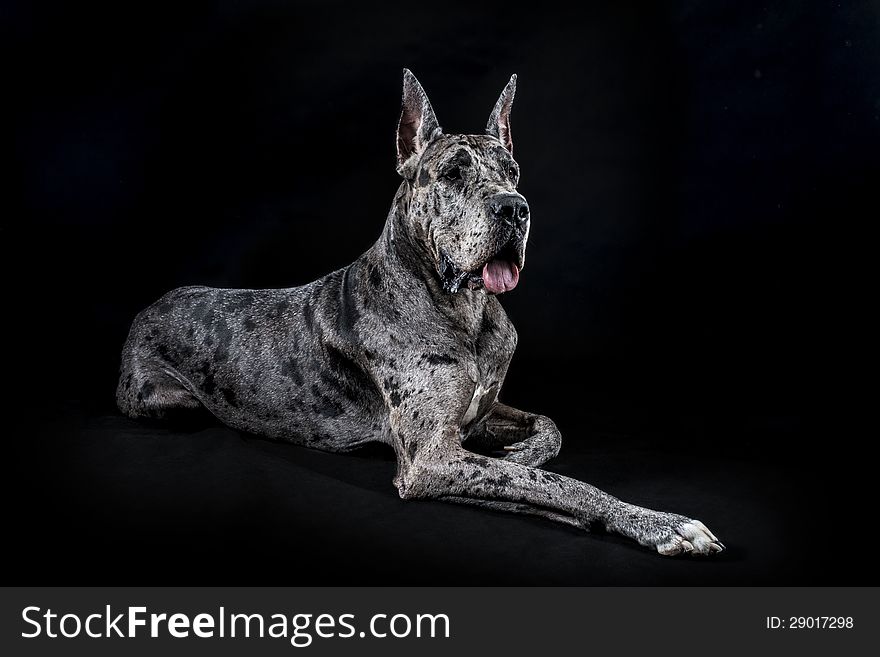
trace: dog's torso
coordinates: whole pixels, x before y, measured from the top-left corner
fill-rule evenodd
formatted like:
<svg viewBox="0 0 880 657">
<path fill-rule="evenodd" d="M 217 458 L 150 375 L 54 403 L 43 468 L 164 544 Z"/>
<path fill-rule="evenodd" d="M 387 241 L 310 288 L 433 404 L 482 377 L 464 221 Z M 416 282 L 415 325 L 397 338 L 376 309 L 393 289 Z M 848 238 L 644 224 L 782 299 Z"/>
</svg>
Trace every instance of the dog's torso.
<svg viewBox="0 0 880 657">
<path fill-rule="evenodd" d="M 335 451 L 345 451 L 374 440 L 397 446 L 390 414 L 404 412 L 418 417 L 440 392 L 460 398 L 460 415 L 448 419 L 461 425 L 463 436 L 480 421 L 497 398 L 516 343 L 516 332 L 496 297 L 469 288 L 449 296 L 433 276 L 425 276 L 417 256 L 395 241 L 395 223 L 402 221 L 404 189 L 400 192 L 380 241 L 352 264 L 302 287 L 260 290 L 189 287 L 175 289 L 137 316 L 126 349 L 120 386 L 128 396 L 156 394 L 157 372 L 174 380 L 227 425 L 261 435 Z M 438 391 L 429 374 L 439 366 L 461 373 L 449 381 L 450 390 Z M 144 367 L 150 370 L 150 376 L 138 376 Z"/>
</svg>

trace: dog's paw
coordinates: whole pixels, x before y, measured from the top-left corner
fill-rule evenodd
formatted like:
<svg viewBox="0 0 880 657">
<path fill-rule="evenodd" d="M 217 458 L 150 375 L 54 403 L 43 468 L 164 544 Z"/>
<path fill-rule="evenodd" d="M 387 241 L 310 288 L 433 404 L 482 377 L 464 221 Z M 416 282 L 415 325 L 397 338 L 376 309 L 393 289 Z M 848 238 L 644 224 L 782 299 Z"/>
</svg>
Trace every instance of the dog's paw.
<svg viewBox="0 0 880 657">
<path fill-rule="evenodd" d="M 533 467 L 539 467 L 559 454 L 562 440 L 561 435 L 556 426 L 550 419 L 543 416 L 537 416 L 534 422 L 533 433 L 523 441 L 504 446 L 504 460 L 511 462 Z"/>
<path fill-rule="evenodd" d="M 707 556 L 722 552 L 726 548 L 711 531 L 700 521 L 676 514 L 639 509 L 638 512 L 625 514 L 618 531 L 633 538 L 643 545 L 654 548 L 660 555 L 669 556 L 683 554 Z"/>
<path fill-rule="evenodd" d="M 680 520 L 676 522 L 666 541 L 655 545 L 657 552 L 665 556 L 671 556 L 684 553 L 704 556 L 722 552 L 726 548 L 709 529 L 700 521 L 678 516 Z"/>
<path fill-rule="evenodd" d="M 502 460 L 531 467 L 540 467 L 554 456 L 550 451 L 525 441 L 503 447 L 504 453 Z"/>
</svg>

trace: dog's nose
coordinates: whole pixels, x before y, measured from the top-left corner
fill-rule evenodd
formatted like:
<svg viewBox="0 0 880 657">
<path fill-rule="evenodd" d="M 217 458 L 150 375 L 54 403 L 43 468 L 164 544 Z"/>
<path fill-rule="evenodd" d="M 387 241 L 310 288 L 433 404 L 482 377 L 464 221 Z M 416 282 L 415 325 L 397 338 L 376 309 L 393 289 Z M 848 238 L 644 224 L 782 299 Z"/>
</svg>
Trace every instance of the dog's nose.
<svg viewBox="0 0 880 657">
<path fill-rule="evenodd" d="M 499 194 L 490 198 L 488 204 L 490 215 L 513 226 L 522 226 L 529 218 L 529 207 L 525 198 L 518 194 Z"/>
</svg>

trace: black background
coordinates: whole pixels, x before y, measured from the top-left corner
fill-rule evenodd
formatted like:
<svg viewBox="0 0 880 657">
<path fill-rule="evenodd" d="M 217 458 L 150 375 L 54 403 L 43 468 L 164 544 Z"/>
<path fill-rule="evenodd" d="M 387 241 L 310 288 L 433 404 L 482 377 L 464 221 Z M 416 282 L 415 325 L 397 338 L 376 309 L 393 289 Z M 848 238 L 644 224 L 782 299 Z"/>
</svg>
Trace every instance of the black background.
<svg viewBox="0 0 880 657">
<path fill-rule="evenodd" d="M 528 9 L 497 3 L 344 4 L 253 2 L 19 4 L 5 7 L 1 30 L 13 158 L 2 226 L 10 352 L 5 359 L 16 467 L 6 477 L 21 581 L 180 583 L 877 583 L 860 530 L 873 461 L 870 434 L 850 427 L 866 400 L 855 381 L 866 357 L 856 311 L 874 298 L 861 290 L 869 243 L 859 235 L 876 217 L 880 120 L 880 9 L 872 2 L 713 2 L 536 4 Z M 528 262 L 519 287 L 502 299 L 521 336 L 503 396 L 508 403 L 554 417 L 567 441 L 552 469 L 589 480 L 633 501 L 698 516 L 731 548 L 713 564 L 661 559 L 613 537 L 590 538 L 547 523 L 431 503 L 404 504 L 395 497 L 391 456 L 381 448 L 345 458 L 262 441 L 213 424 L 173 428 L 135 423 L 119 416 L 112 403 L 119 351 L 134 314 L 172 287 L 193 284 L 234 287 L 283 287 L 301 284 L 350 262 L 378 236 L 399 179 L 394 170 L 394 137 L 404 65 L 420 77 L 446 132 L 479 132 L 511 72 L 520 76 L 513 118 L 515 150 L 533 215 Z"/>
</svg>

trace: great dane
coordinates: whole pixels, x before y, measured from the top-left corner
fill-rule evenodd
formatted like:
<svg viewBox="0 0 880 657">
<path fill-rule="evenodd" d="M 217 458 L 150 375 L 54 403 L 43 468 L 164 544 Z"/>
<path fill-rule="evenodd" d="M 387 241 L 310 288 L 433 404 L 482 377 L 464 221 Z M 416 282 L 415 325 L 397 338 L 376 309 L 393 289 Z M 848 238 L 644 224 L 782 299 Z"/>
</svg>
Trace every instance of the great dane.
<svg viewBox="0 0 880 657">
<path fill-rule="evenodd" d="M 117 398 L 119 408 L 130 417 L 161 417 L 202 406 L 235 429 L 332 452 L 345 452 L 374 440 L 393 446 L 398 463 L 394 483 L 402 499 L 437 499 L 541 516 L 583 528 L 599 525 L 667 555 L 686 553 L 709 555 L 724 547 L 701 521 L 628 504 L 588 484 L 539 468 L 559 452 L 562 437 L 553 420 L 504 405 L 498 398 L 518 336 L 497 297 L 515 288 L 524 264 L 531 209 L 517 189 L 520 172 L 513 155 L 510 119 L 517 76 L 505 86 L 481 135 L 444 134 L 421 84 L 405 69 L 401 112 L 397 130 L 397 169 L 402 179 L 379 240 L 352 264 L 304 286 L 284 289 L 220 289 L 197 286 L 175 289 L 136 316 L 123 350 Z M 499 457 L 484 456 L 467 449 L 475 445 Z"/>
</svg>

